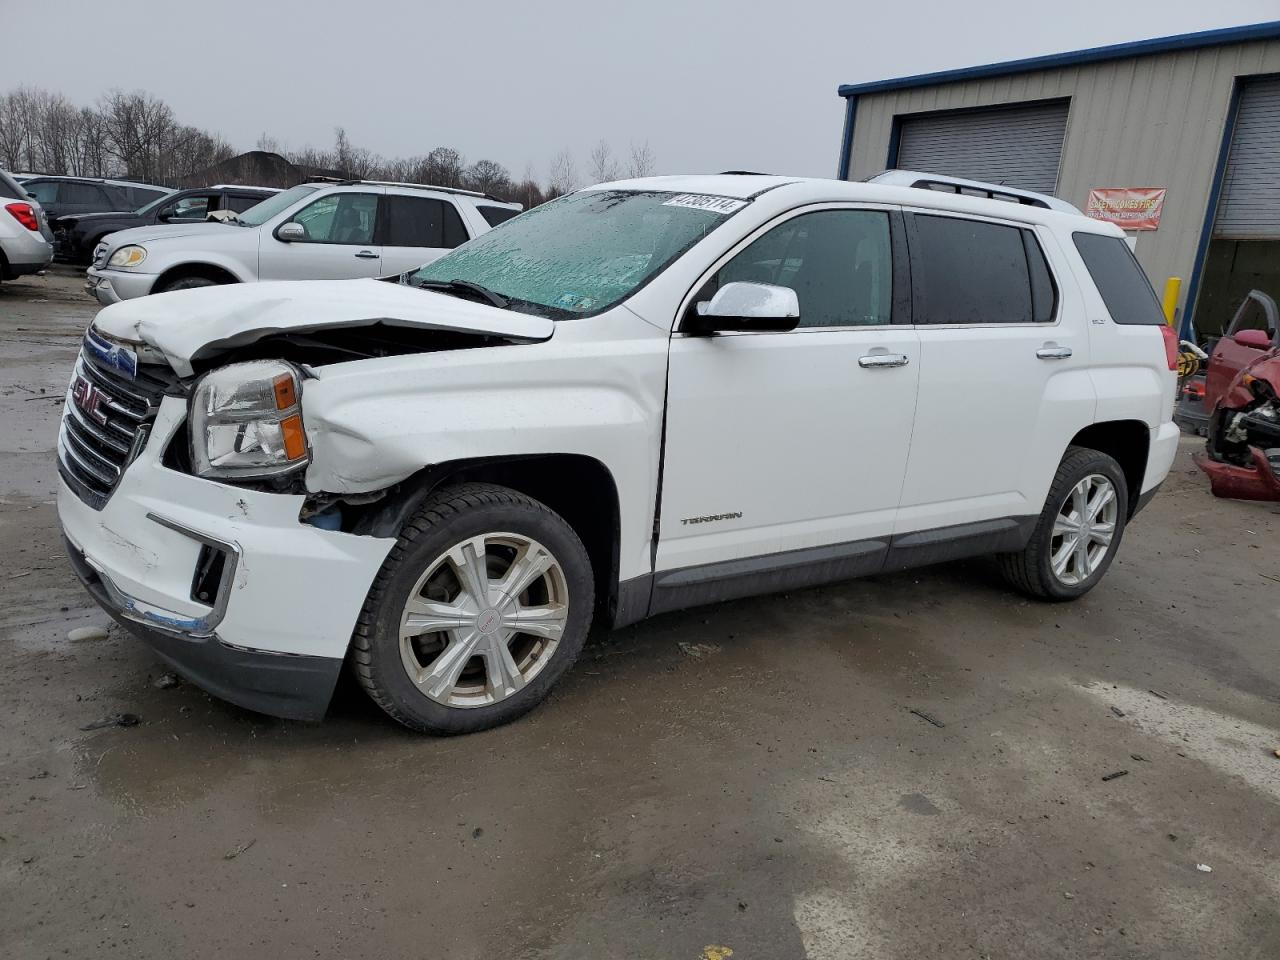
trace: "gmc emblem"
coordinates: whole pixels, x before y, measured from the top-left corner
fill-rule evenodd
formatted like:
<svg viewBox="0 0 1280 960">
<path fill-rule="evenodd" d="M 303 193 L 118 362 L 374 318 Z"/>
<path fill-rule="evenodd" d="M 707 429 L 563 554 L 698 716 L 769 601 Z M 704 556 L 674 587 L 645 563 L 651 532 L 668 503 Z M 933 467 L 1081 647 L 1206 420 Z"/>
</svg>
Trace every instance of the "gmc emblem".
<svg viewBox="0 0 1280 960">
<path fill-rule="evenodd" d="M 101 425 L 106 425 L 109 419 L 103 407 L 113 402 L 113 398 L 78 374 L 72 386 L 72 398 L 75 404 L 87 415 Z"/>
</svg>

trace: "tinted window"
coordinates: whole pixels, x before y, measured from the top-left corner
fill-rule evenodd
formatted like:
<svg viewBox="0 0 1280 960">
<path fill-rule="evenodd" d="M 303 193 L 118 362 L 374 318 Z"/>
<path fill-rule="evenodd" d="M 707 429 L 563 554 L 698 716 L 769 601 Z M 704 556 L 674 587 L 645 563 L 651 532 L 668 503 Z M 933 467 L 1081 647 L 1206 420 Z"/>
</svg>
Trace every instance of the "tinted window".
<svg viewBox="0 0 1280 960">
<path fill-rule="evenodd" d="M 100 187 L 90 184 L 75 182 L 63 182 L 59 194 L 59 201 L 64 204 L 100 205 L 106 202 L 106 194 Z"/>
<path fill-rule="evenodd" d="M 140 188 L 126 188 L 130 209 L 136 210 L 148 204 L 157 199 L 168 195 L 168 191 Z"/>
<path fill-rule="evenodd" d="M 695 299 L 704 300 L 725 283 L 740 281 L 767 283 L 795 290 L 800 304 L 800 327 L 813 327 L 888 324 L 891 320 L 892 288 L 892 260 L 888 214 L 879 212 L 834 210 L 804 214 L 778 225 L 756 240 L 718 271 L 714 279 Z"/>
<path fill-rule="evenodd" d="M 240 213 L 259 203 L 266 198 L 266 195 L 226 195 L 223 199 L 222 208 L 231 210 L 236 213 Z"/>
<path fill-rule="evenodd" d="M 443 246 L 450 249 L 467 242 L 470 238 L 461 218 L 453 204 L 445 201 L 444 206 L 444 233 Z"/>
<path fill-rule="evenodd" d="M 387 225 L 383 243 L 392 246 L 435 248 L 443 247 L 444 227 L 443 221 L 445 204 L 441 200 L 432 198 L 391 195 L 385 199 L 387 213 Z"/>
<path fill-rule="evenodd" d="M 370 194 L 348 193 L 334 193 L 321 198 L 308 205 L 291 219 L 303 226 L 307 241 L 321 243 L 356 244 L 368 244 L 372 242 L 376 216 L 377 196 Z"/>
<path fill-rule="evenodd" d="M 934 324 L 1023 323 L 1052 320 L 1054 299 L 1053 283 L 1039 245 L 1030 231 L 1011 226 L 964 219 L 916 214 L 911 242 L 913 282 L 918 298 L 918 322 Z"/>
<path fill-rule="evenodd" d="M 1160 305 L 1146 276 L 1124 239 L 1082 232 L 1073 233 L 1073 240 L 1114 322 L 1121 324 L 1163 325 L 1164 318 Z"/>
<path fill-rule="evenodd" d="M 485 220 L 491 227 L 495 227 L 520 214 L 522 211 L 508 208 L 479 205 L 477 208 Z"/>
<path fill-rule="evenodd" d="M 25 186 L 26 192 L 43 205 L 55 203 L 58 197 L 59 181 L 28 181 Z"/>
</svg>

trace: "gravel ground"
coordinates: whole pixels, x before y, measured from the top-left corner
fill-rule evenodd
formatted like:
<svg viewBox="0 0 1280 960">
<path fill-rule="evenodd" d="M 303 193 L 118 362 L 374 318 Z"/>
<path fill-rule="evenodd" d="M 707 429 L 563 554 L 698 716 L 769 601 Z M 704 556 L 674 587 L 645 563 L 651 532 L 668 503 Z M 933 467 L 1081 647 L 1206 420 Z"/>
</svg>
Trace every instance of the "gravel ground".
<svg viewBox="0 0 1280 960">
<path fill-rule="evenodd" d="M 112 625 L 103 638 L 68 641 L 71 629 L 109 624 L 77 586 L 61 553 L 54 503 L 54 443 L 59 404 L 81 331 L 95 311 L 70 274 L 0 285 L 0 909 L 0 952 L 7 958 L 338 957 L 559 958 L 865 958 L 1277 958 L 1280 944 L 1280 506 L 1213 500 L 1185 445 L 1164 491 L 1130 529 L 1109 578 L 1083 601 L 1054 607 L 1013 596 L 983 560 L 663 616 L 592 644 L 555 696 L 525 721 L 480 735 L 439 741 L 406 734 L 346 686 L 322 725 L 269 720 L 217 702 L 190 685 L 156 686 L 163 670 L 145 648 Z M 81 731 L 94 720 L 127 711 L 142 724 Z"/>
</svg>

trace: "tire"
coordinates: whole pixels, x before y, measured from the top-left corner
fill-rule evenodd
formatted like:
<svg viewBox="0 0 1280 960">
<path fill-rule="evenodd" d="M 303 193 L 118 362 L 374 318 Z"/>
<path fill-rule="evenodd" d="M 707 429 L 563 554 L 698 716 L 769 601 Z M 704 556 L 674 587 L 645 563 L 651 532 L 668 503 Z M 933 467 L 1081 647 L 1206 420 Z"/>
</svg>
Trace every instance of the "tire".
<svg viewBox="0 0 1280 960">
<path fill-rule="evenodd" d="M 1030 597 L 1050 601 L 1072 600 L 1090 591 L 1104 576 L 1119 548 L 1128 516 L 1129 496 L 1124 472 L 1113 458 L 1097 450 L 1074 446 L 1069 448 L 1059 467 L 1029 542 L 1021 552 L 1001 555 L 999 559 L 1002 573 L 1011 586 Z M 1114 499 L 1099 507 L 1098 516 L 1086 525 L 1077 524 L 1079 488 L 1083 486 L 1087 511 L 1091 510 L 1108 483 Z M 1085 542 L 1083 558 L 1079 549 L 1069 549 L 1068 540 L 1077 544 L 1082 536 Z M 1106 535 L 1111 538 L 1104 545 L 1100 538 Z M 1055 560 L 1065 564 L 1065 568 L 1055 565 Z"/>
<path fill-rule="evenodd" d="M 352 636 L 351 663 L 361 686 L 388 715 L 414 731 L 443 735 L 476 732 L 512 721 L 537 705 L 577 658 L 590 629 L 594 606 L 594 581 L 588 553 L 572 527 L 546 505 L 506 487 L 469 482 L 433 492 L 403 528 L 373 584 Z M 514 570 L 536 571 L 548 557 L 552 564 L 512 596 L 497 589 Z M 441 625 L 441 630 L 414 634 L 427 620 Z M 538 634 L 525 633 L 509 625 L 521 620 Z M 483 587 L 468 592 L 466 583 L 477 584 L 483 570 Z M 468 565 L 483 552 L 484 566 Z M 487 607 L 473 599 L 483 593 Z M 412 599 L 419 611 L 407 609 Z"/>
<path fill-rule="evenodd" d="M 168 282 L 161 289 L 154 291 L 159 293 L 190 289 L 216 285 L 220 285 L 220 282 L 207 277 L 197 276 L 189 276 Z"/>
</svg>

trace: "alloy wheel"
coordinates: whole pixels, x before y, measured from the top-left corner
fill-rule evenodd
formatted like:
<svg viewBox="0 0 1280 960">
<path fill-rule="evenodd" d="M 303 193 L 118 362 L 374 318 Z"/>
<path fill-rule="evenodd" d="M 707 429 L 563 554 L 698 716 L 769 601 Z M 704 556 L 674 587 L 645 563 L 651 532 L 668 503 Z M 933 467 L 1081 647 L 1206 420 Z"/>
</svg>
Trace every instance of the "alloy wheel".
<svg viewBox="0 0 1280 960">
<path fill-rule="evenodd" d="M 514 696 L 543 670 L 554 655 L 567 624 L 569 598 L 566 576 L 552 553 L 535 540 L 520 534 L 502 532 L 479 535 L 455 544 L 427 566 L 406 601 L 400 623 L 400 658 L 410 679 L 425 696 L 442 705 L 465 708 L 487 706 Z"/>
<path fill-rule="evenodd" d="M 1111 548 L 1116 532 L 1119 504 L 1115 485 L 1108 477 L 1098 474 L 1091 474 L 1078 482 L 1066 497 L 1055 519 L 1050 546 L 1050 566 L 1055 577 L 1064 585 L 1075 586 L 1087 580 L 1101 565 Z"/>
</svg>

